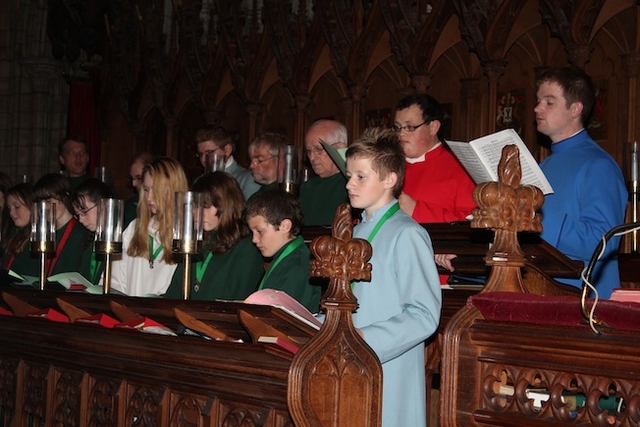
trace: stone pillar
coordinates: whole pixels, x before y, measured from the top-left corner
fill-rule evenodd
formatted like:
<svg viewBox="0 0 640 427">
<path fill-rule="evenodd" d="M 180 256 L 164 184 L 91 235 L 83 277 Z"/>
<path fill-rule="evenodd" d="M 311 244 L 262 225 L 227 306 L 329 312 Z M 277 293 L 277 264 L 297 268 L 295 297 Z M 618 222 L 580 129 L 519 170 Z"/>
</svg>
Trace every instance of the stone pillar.
<svg viewBox="0 0 640 427">
<path fill-rule="evenodd" d="M 359 135 L 362 130 L 362 123 L 364 112 L 362 109 L 362 103 L 367 94 L 369 86 L 367 83 L 362 83 L 358 84 L 353 84 L 349 86 L 351 102 L 351 128 L 355 133 L 352 135 Z"/>
<path fill-rule="evenodd" d="M 474 132 L 476 113 L 475 114 L 477 103 L 476 97 L 478 92 L 479 78 L 466 78 L 461 80 L 463 104 L 465 110 L 462 114 L 466 119 L 464 126 L 464 139 L 469 140 L 476 136 Z"/>
<path fill-rule="evenodd" d="M 62 69 L 60 63 L 43 58 L 25 58 L 20 63 L 23 73 L 27 80 L 29 89 L 28 93 L 22 97 L 21 108 L 19 112 L 20 120 L 19 126 L 20 132 L 17 147 L 17 156 L 13 156 L 17 161 L 16 167 L 18 174 L 30 174 L 36 179 L 45 173 L 59 171 L 57 143 L 67 132 L 66 122 L 68 106 L 68 86 L 62 78 Z"/>
<path fill-rule="evenodd" d="M 488 104 L 487 108 L 488 114 L 488 128 L 486 129 L 486 133 L 494 133 L 496 128 L 497 104 L 497 89 L 500 77 L 504 72 L 507 62 L 506 60 L 491 60 L 483 63 L 483 67 L 489 81 Z"/>
<path fill-rule="evenodd" d="M 307 121 L 307 113 L 311 98 L 310 94 L 306 93 L 304 94 L 297 94 L 294 96 L 295 102 L 295 120 L 294 139 L 293 144 L 301 148 L 304 148 L 304 139 L 306 131 Z"/>
<path fill-rule="evenodd" d="M 249 134 L 248 141 L 252 141 L 257 135 L 257 121 L 260 114 L 262 112 L 263 106 L 260 102 L 249 102 L 245 107 L 249 115 Z"/>
</svg>

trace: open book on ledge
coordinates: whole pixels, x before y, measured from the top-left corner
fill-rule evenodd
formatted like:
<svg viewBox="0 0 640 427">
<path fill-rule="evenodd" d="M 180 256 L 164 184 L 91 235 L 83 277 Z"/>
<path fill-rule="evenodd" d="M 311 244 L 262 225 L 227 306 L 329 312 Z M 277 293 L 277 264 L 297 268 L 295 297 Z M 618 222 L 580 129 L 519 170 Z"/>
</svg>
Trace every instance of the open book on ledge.
<svg viewBox="0 0 640 427">
<path fill-rule="evenodd" d="M 553 189 L 536 161 L 525 144 L 514 129 L 506 129 L 501 131 L 478 138 L 468 142 L 447 140 L 446 142 L 460 162 L 465 168 L 477 185 L 484 182 L 498 181 L 497 167 L 501 157 L 503 147 L 507 145 L 516 145 L 519 149 L 522 172 L 521 185 L 533 185 L 539 188 L 545 195 L 553 193 Z"/>
</svg>

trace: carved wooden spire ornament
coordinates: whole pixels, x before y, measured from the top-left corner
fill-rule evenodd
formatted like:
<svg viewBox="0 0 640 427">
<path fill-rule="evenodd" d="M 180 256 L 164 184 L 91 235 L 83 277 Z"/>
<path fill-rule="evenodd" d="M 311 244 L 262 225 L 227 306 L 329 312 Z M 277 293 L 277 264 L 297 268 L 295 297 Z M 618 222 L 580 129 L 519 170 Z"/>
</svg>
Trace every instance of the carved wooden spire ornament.
<svg viewBox="0 0 640 427">
<path fill-rule="evenodd" d="M 335 426 L 366 427 L 381 425 L 382 370 L 379 360 L 373 351 L 359 335 L 352 322 L 352 313 L 358 306 L 350 285 L 353 280 L 371 280 L 371 266 L 368 262 L 372 254 L 371 245 L 365 240 L 352 238 L 352 222 L 349 204 L 338 206 L 332 227 L 332 236 L 321 236 L 314 239 L 310 248 L 316 259 L 311 262 L 311 277 L 330 277 L 329 287 L 320 304 L 326 311 L 326 317 L 322 328 L 295 356 L 289 371 L 288 404 L 292 418 L 297 427 Z M 355 401 L 362 403 L 357 407 L 342 405 L 343 396 L 352 396 L 360 395 Z M 301 383 L 300 378 L 308 378 L 306 383 Z"/>
<path fill-rule="evenodd" d="M 490 275 L 484 288 L 484 292 L 494 291 L 498 288 L 502 291 L 527 292 L 524 286 L 520 269 L 525 265 L 525 256 L 518 242 L 517 233 L 521 231 L 542 232 L 541 217 L 536 211 L 542 206 L 544 199 L 542 191 L 537 187 L 530 185 L 520 185 L 522 173 L 519 157 L 519 149 L 514 145 L 508 145 L 503 148 L 501 159 L 498 166 L 498 171 L 499 182 L 487 182 L 479 184 L 474 190 L 473 197 L 478 207 L 472 212 L 473 218 L 470 225 L 473 228 L 489 228 L 495 232 L 494 241 L 485 258 L 486 264 L 492 267 Z M 511 284 L 509 289 L 505 289 L 505 283 Z"/>
</svg>

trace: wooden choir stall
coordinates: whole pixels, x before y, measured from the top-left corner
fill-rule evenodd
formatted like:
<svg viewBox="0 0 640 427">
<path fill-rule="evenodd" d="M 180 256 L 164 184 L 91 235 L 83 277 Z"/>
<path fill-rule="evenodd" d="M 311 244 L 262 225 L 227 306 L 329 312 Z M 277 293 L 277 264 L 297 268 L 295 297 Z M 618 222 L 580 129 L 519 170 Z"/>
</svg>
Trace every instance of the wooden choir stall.
<svg viewBox="0 0 640 427">
<path fill-rule="evenodd" d="M 544 272 L 532 275 L 525 255 L 518 242 L 518 231 L 540 231 L 540 219 L 535 212 L 544 200 L 536 187 L 520 186 L 520 167 L 516 153 L 507 148 L 499 168 L 500 182 L 480 184 L 473 193 L 477 204 L 471 226 L 495 230 L 494 242 L 485 259 L 492 271 L 482 292 L 469 298 L 468 303 L 452 317 L 446 326 L 442 340 L 440 424 L 444 427 L 475 426 L 638 426 L 640 422 L 640 304 L 615 301 L 599 301 L 592 313 L 594 301 L 545 277 Z"/>
<path fill-rule="evenodd" d="M 351 238 L 352 227 L 347 207 L 336 216 L 332 236 L 323 236 L 311 245 L 315 258 L 312 264 L 312 275 L 331 277 L 322 304 L 328 309 L 320 330 L 277 307 L 239 302 L 214 302 L 132 298 L 110 295 L 3 288 L 0 309 L 0 426 L 271 426 L 380 426 L 382 370 L 377 357 L 355 331 L 350 317 L 357 304 L 348 284 L 352 281 L 369 277 L 371 248 L 368 242 Z M 274 337 L 284 344 L 257 342 L 260 337 Z M 189 331 L 180 336 L 175 331 Z"/>
</svg>

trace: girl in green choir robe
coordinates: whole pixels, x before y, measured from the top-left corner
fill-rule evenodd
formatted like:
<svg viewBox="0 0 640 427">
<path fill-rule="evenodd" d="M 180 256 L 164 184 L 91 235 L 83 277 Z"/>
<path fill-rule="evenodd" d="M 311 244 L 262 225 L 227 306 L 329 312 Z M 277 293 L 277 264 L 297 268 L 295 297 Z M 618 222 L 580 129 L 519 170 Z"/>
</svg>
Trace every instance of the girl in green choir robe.
<svg viewBox="0 0 640 427">
<path fill-rule="evenodd" d="M 87 236 L 86 245 L 91 246 L 94 239 L 94 234 L 97 227 L 97 215 L 99 207 L 100 199 L 113 197 L 112 191 L 108 185 L 97 179 L 90 178 L 79 184 L 72 196 L 71 201 L 75 214 L 75 218 L 90 232 Z M 90 266 L 88 280 L 94 284 L 98 284 L 103 270 L 103 264 L 98 255 L 92 251 L 90 259 Z"/>
<path fill-rule="evenodd" d="M 245 206 L 243 193 L 235 179 L 225 172 L 217 171 L 200 176 L 192 186 L 191 191 L 203 193 L 203 226 L 205 234 L 202 255 L 192 263 L 191 269 L 190 298 L 201 300 L 223 299 L 228 300 L 243 300 L 254 291 L 264 271 L 264 264 L 261 254 L 252 243 L 249 230 L 243 220 L 243 210 Z M 180 298 L 182 294 L 183 271 L 184 265 L 180 264 L 175 272 L 171 283 L 165 295 L 166 298 Z"/>
<path fill-rule="evenodd" d="M 23 276 L 30 276 L 35 277 L 39 275 L 39 258 L 31 254 L 29 242 L 30 237 L 31 215 L 31 206 L 33 202 L 33 191 L 31 185 L 26 183 L 21 183 L 12 187 L 5 193 L 7 206 L 9 211 L 9 215 L 13 224 L 10 232 L 3 236 L 2 244 L 4 256 L 2 265 L 4 269 L 11 270 Z"/>
</svg>

